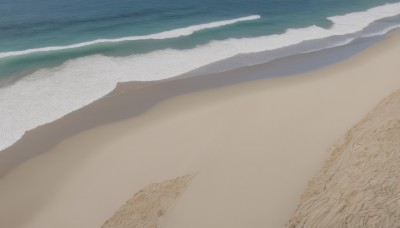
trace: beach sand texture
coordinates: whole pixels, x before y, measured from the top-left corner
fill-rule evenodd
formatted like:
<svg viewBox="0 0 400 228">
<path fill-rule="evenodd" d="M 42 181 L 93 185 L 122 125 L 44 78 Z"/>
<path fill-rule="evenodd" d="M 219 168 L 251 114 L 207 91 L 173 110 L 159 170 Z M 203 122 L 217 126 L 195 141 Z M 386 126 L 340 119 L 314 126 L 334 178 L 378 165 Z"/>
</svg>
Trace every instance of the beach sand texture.
<svg viewBox="0 0 400 228">
<path fill-rule="evenodd" d="M 159 227 L 169 208 L 173 205 L 177 198 L 181 195 L 192 176 L 187 174 L 186 176 L 180 177 L 171 180 L 163 181 L 165 182 L 151 184 L 143 188 L 138 192 L 119 209 L 113 216 L 113 217 L 106 221 L 102 228 L 144 228 Z"/>
<path fill-rule="evenodd" d="M 349 131 L 344 138 L 342 143 L 333 148 L 332 155 L 326 162 L 324 166 L 312 180 L 301 198 L 301 202 L 297 211 L 290 223 L 289 227 L 389 227 L 398 227 L 400 223 L 400 96 L 400 90 L 384 100 L 360 122 Z"/>
<path fill-rule="evenodd" d="M 298 75 L 263 79 L 224 86 L 207 90 L 189 91 L 185 95 L 176 96 L 150 107 L 139 115 L 115 122 L 101 125 L 68 137 L 45 151 L 38 151 L 36 156 L 20 164 L 0 179 L 0 227 L 13 228 L 45 228 L 100 227 L 136 192 L 148 185 L 192 173 L 196 175 L 163 220 L 162 228 L 203 228 L 284 227 L 295 212 L 300 196 L 327 156 L 328 149 L 385 97 L 400 88 L 400 79 L 398 75 L 400 50 L 400 33 L 396 32 L 372 47 L 350 59 L 322 69 Z M 30 132 L 34 134 L 55 135 L 69 128 L 79 127 L 79 122 L 64 122 L 67 117 L 48 125 L 62 124 L 66 128 L 59 128 L 58 132 L 44 130 Z M 114 98 L 123 104 L 129 105 L 132 98 L 129 93 Z M 246 75 L 260 68 L 256 66 L 228 73 Z M 94 116 L 78 111 L 74 114 L 84 120 L 91 120 Z M 148 94 L 157 94 L 159 87 L 147 87 Z M 10 153 L 5 157 L 18 161 L 26 160 Z M 35 143 L 23 149 L 35 151 Z M 98 106 L 107 104 L 106 100 L 99 100 Z M 283 62 L 277 61 L 266 66 L 272 66 Z M 187 88 L 177 80 L 179 87 Z M 116 111 L 105 108 L 104 112 Z M 306 58 L 306 54 L 296 58 Z"/>
</svg>

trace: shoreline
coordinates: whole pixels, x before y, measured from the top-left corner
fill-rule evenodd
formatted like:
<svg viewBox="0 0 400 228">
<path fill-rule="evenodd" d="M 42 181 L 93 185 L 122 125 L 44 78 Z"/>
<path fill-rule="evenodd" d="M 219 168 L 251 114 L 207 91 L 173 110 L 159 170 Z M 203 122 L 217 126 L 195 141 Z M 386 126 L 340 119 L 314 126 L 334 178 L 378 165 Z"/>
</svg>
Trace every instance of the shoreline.
<svg viewBox="0 0 400 228">
<path fill-rule="evenodd" d="M 168 79 L 158 81 L 138 82 L 129 82 L 119 83 L 115 89 L 105 96 L 84 107 L 74 111 L 55 121 L 48 123 L 26 132 L 23 137 L 11 146 L 0 152 L 0 179 L 11 170 L 20 164 L 55 147 L 61 141 L 71 136 L 92 128 L 138 116 L 159 103 L 174 97 L 195 92 L 218 88 L 268 78 L 285 77 L 317 70 L 344 60 L 358 54 L 365 49 L 386 38 L 378 37 L 371 37 L 342 46 L 330 48 L 308 53 L 297 54 L 277 59 L 266 63 L 208 75 L 196 75 L 195 71 Z M 290 68 L 285 67 L 290 64 Z M 202 71 L 202 67 L 198 71 Z"/>
<path fill-rule="evenodd" d="M 224 71 L 238 67 L 257 64 L 269 61 L 273 58 L 294 54 L 289 52 L 301 53 L 345 44 L 361 37 L 374 36 L 385 33 L 399 25 L 398 16 L 400 11 L 399 4 L 374 7 L 364 11 L 325 18 L 333 23 L 330 28 L 311 26 L 302 28 L 290 29 L 280 34 L 212 42 L 188 50 L 174 49 L 167 49 L 146 54 L 120 57 L 112 57 L 93 55 L 81 58 L 70 56 L 73 60 L 61 64 L 60 56 L 48 56 L 50 60 L 43 60 L 43 64 L 38 62 L 40 70 L 20 80 L 16 83 L 1 89 L 2 98 L 0 105 L 5 108 L 0 114 L 6 124 L 2 124 L 0 128 L 3 133 L 0 146 L 1 150 L 13 144 L 24 135 L 27 131 L 60 118 L 68 113 L 83 107 L 102 97 L 113 90 L 118 82 L 158 80 L 173 77 L 194 70 L 194 72 L 199 73 L 196 69 L 208 70 Z M 24 62 L 34 64 L 34 55 L 26 59 L 21 59 L 21 64 L 9 62 L 16 69 L 20 69 L 24 66 Z M 366 20 L 359 21 L 356 16 L 365 16 Z M 59 63 L 52 63 L 51 59 L 58 59 Z M 272 49 L 271 53 L 262 51 Z M 29 115 L 24 114 L 28 109 Z M 232 60 L 223 60 L 232 57 Z M 295 46 L 292 50 L 289 46 Z M 66 59 L 70 58 L 66 55 Z"/>
<path fill-rule="evenodd" d="M 327 149 L 386 96 L 399 88 L 400 80 L 395 72 L 398 68 L 397 57 L 400 52 L 399 32 L 395 32 L 375 45 L 347 60 L 315 71 L 284 77 L 273 77 L 250 81 L 231 73 L 221 74 L 212 81 L 199 77 L 167 82 L 125 94 L 127 100 L 123 101 L 122 96 L 109 97 L 109 103 L 102 103 L 103 110 L 95 109 L 74 125 L 59 121 L 58 126 L 64 131 L 45 135 L 57 137 L 101 120 L 94 117 L 116 114 L 120 116 L 128 115 L 132 106 L 126 107 L 126 101 L 132 102 L 133 95 L 140 91 L 147 95 L 148 103 L 137 103 L 146 109 L 146 114 L 99 126 L 74 134 L 57 144 L 43 140 L 43 144 L 35 141 L 36 147 L 51 147 L 47 153 L 43 153 L 19 165 L 0 180 L 0 216 L 1 226 L 12 228 L 21 227 L 37 228 L 70 227 L 100 227 L 123 203 L 144 186 L 191 173 L 198 173 L 166 218 L 163 228 L 241 227 L 250 226 L 282 227 L 294 212 L 300 195 L 306 186 L 307 182 L 317 171 L 327 156 Z M 277 61 L 267 67 L 272 72 L 287 66 L 303 68 L 301 63 L 308 63 L 306 58 L 294 58 L 287 62 Z M 234 71 L 246 76 L 264 77 L 263 65 Z M 157 99 L 166 97 L 162 89 L 166 84 L 172 93 L 167 100 L 157 103 Z M 203 86 L 214 86 L 206 90 L 190 90 Z M 227 77 L 233 80 L 230 85 L 225 85 Z M 158 105 L 149 105 L 151 100 Z M 118 110 L 116 105 L 126 109 Z M 31 151 L 36 148 L 26 146 Z M 177 93 L 190 91 L 183 95 Z"/>
</svg>

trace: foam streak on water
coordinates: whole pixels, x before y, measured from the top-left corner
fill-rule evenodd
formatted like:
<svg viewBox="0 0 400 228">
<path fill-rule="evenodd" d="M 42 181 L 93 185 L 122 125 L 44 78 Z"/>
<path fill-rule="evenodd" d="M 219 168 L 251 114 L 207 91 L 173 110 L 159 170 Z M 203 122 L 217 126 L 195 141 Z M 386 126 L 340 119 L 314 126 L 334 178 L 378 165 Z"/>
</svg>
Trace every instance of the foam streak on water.
<svg viewBox="0 0 400 228">
<path fill-rule="evenodd" d="M 6 52 L 0 53 L 0 59 L 13 56 L 17 56 L 42 52 L 57 51 L 84 47 L 104 43 L 115 43 L 129 41 L 133 41 L 155 39 L 166 39 L 175 38 L 183 36 L 188 36 L 196 32 L 207 29 L 220 27 L 233 24 L 244 21 L 256 20 L 262 18 L 258 15 L 253 15 L 251 16 L 245 17 L 229 20 L 220 21 L 197 25 L 190 26 L 185 28 L 181 28 L 150 35 L 138 36 L 126 37 L 114 39 L 99 39 L 92 41 L 85 42 L 64 46 L 59 46 L 47 47 L 31 49 L 20 51 Z"/>
<path fill-rule="evenodd" d="M 125 57 L 107 57 L 98 55 L 86 57 L 69 61 L 59 67 L 40 70 L 22 79 L 10 86 L 0 89 L 0 117 L 2 121 L 0 125 L 0 150 L 7 148 L 21 138 L 26 131 L 55 120 L 100 98 L 113 90 L 118 82 L 159 80 L 173 77 L 206 65 L 241 54 L 272 50 L 296 44 L 306 40 L 319 39 L 359 32 L 375 21 L 383 18 L 400 15 L 400 3 L 396 3 L 373 8 L 366 11 L 327 18 L 333 22 L 332 28 L 326 29 L 315 26 L 299 29 L 289 29 L 285 33 L 261 37 L 213 41 L 205 45 L 186 50 L 177 50 L 171 49 L 155 51 L 150 53 Z M 200 27 L 192 26 L 192 32 Z M 247 19 L 256 19 L 255 16 Z M 163 37 L 169 37 L 165 33 Z"/>
</svg>

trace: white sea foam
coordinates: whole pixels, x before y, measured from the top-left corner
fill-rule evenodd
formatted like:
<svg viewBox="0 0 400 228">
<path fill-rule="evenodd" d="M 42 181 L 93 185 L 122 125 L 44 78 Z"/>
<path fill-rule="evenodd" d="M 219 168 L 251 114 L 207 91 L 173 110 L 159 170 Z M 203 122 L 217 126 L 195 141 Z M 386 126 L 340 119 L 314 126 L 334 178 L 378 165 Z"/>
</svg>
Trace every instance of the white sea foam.
<svg viewBox="0 0 400 228">
<path fill-rule="evenodd" d="M 38 48 L 31 49 L 20 51 L 6 52 L 0 53 L 0 58 L 4 58 L 13 56 L 17 56 L 35 53 L 42 52 L 55 51 L 71 49 L 79 48 L 98 44 L 105 43 L 115 43 L 129 41 L 147 40 L 154 39 L 166 39 L 175 38 L 183 36 L 188 36 L 196 32 L 207 29 L 220 27 L 233 24 L 240 22 L 260 19 L 261 17 L 258 15 L 254 15 L 230 20 L 226 20 L 197 25 L 190 26 L 185 28 L 181 28 L 149 35 L 137 36 L 126 37 L 113 39 L 99 39 L 92 41 L 84 42 L 76 44 L 69 45 L 63 46 L 57 46 Z"/>
<path fill-rule="evenodd" d="M 6 148 L 14 143 L 23 136 L 24 132 L 55 120 L 100 98 L 113 90 L 118 82 L 135 81 L 148 81 L 164 79 L 176 76 L 220 60 L 226 59 L 241 53 L 250 53 L 276 49 L 299 43 L 306 40 L 318 39 L 358 32 L 362 30 L 370 24 L 379 19 L 400 14 L 400 3 L 395 3 L 373 8 L 366 11 L 327 18 L 333 22 L 333 26 L 328 29 L 315 26 L 298 29 L 288 29 L 285 33 L 261 37 L 213 41 L 205 45 L 186 50 L 175 50 L 171 49 L 155 51 L 151 53 L 121 57 L 90 56 L 69 61 L 59 67 L 40 70 L 22 79 L 13 85 L 0 89 L 0 117 L 2 121 L 0 125 L 0 150 Z M 346 43 L 351 41 L 346 39 Z"/>
</svg>

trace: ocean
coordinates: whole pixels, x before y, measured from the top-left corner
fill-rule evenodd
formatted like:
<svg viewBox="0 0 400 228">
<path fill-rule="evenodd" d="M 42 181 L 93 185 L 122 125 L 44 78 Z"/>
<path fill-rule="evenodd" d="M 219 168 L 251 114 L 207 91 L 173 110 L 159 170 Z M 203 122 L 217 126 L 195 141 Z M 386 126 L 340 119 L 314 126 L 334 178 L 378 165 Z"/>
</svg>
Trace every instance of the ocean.
<svg viewBox="0 0 400 228">
<path fill-rule="evenodd" d="M 71 112 L 87 105 L 111 92 L 119 82 L 140 81 L 151 81 L 171 78 L 203 68 L 202 73 L 213 73 L 262 63 L 286 56 L 344 45 L 366 37 L 381 36 L 400 26 L 400 2 L 391 0 L 224 0 L 194 0 L 190 1 L 176 0 L 68 0 L 1 0 L 0 8 L 0 150 L 7 148 L 23 136 L 25 132 L 58 119 Z M 260 53 L 256 60 L 245 56 Z M 229 64 L 230 59 L 235 59 L 233 64 Z M 276 53 L 284 49 L 289 51 Z"/>
</svg>

